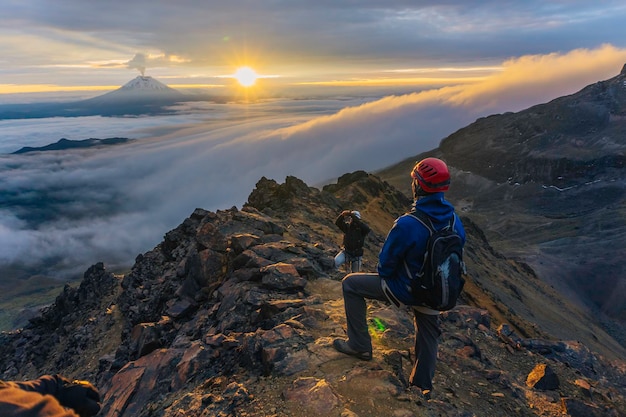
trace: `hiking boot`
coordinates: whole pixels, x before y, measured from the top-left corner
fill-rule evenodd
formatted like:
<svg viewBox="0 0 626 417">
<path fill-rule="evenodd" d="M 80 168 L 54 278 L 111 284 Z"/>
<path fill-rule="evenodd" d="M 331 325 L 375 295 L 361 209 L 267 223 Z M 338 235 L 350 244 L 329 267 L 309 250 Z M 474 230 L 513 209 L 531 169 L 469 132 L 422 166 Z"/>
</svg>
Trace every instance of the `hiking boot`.
<svg viewBox="0 0 626 417">
<path fill-rule="evenodd" d="M 416 398 L 416 401 L 417 405 L 421 405 L 423 400 L 424 401 L 429 402 L 432 398 L 432 394 L 431 390 L 425 389 L 423 390 L 419 387 L 414 385 L 410 385 L 407 389 L 408 392 Z"/>
<path fill-rule="evenodd" d="M 345 354 L 352 356 L 362 360 L 368 361 L 372 359 L 372 352 L 368 351 L 359 352 L 353 349 L 349 346 L 347 341 L 343 339 L 334 339 L 333 343 L 333 347 L 338 351 Z"/>
</svg>

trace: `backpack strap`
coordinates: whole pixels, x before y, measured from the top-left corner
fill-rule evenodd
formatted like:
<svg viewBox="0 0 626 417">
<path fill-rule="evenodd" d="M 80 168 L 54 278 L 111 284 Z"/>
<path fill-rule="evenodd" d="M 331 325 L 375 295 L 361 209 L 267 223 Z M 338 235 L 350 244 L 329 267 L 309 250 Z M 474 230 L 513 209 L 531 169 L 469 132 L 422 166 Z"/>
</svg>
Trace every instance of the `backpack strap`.
<svg viewBox="0 0 626 417">
<path fill-rule="evenodd" d="M 401 309 L 402 308 L 404 304 L 397 299 L 389 287 L 385 279 L 381 279 L 381 288 L 387 299 L 393 306 L 399 309 Z"/>
<path fill-rule="evenodd" d="M 429 237 L 432 237 L 435 232 L 435 229 L 431 219 L 427 214 L 419 210 L 414 210 L 406 214 L 413 218 L 421 223 L 429 232 Z M 456 216 L 453 214 L 449 223 L 449 225 L 444 227 L 444 229 L 447 227 L 454 231 L 454 228 L 456 220 Z M 408 277 L 413 278 L 407 263 L 406 260 L 403 260 L 404 268 L 406 273 Z M 421 269 L 416 276 L 421 277 L 424 272 L 424 264 Z"/>
<path fill-rule="evenodd" d="M 432 222 L 432 219 L 425 213 L 419 210 L 415 210 L 408 213 L 407 214 L 422 223 L 429 231 L 431 237 L 434 234 L 436 230 Z M 456 221 L 456 217 L 453 213 L 449 222 L 449 225 L 442 228 L 450 227 L 450 229 L 454 231 Z"/>
<path fill-rule="evenodd" d="M 429 231 L 431 238 L 435 231 L 434 227 L 432 221 L 428 215 L 421 211 L 415 210 L 408 213 L 407 214 L 414 218 L 424 225 Z M 455 231 L 456 215 L 453 213 L 448 226 L 454 233 Z M 462 259 L 461 262 L 462 274 L 467 274 L 467 270 L 465 262 Z M 404 261 L 405 270 L 410 277 L 411 275 L 407 263 Z M 420 270 L 420 276 L 424 272 Z"/>
<path fill-rule="evenodd" d="M 431 219 L 430 218 L 427 214 L 421 211 L 417 210 L 406 213 L 411 217 L 418 221 L 425 227 L 428 229 L 430 235 L 431 237 L 434 233 L 435 229 Z"/>
<path fill-rule="evenodd" d="M 428 230 L 429 234 L 429 239 L 434 233 L 434 226 L 429 216 L 422 212 L 417 210 L 415 210 L 406 214 L 419 222 Z M 407 275 L 410 279 L 415 279 L 408 266 L 406 259 L 403 259 L 403 264 L 405 271 Z M 422 268 L 417 274 L 418 277 L 421 277 L 423 274 L 423 265 Z"/>
</svg>

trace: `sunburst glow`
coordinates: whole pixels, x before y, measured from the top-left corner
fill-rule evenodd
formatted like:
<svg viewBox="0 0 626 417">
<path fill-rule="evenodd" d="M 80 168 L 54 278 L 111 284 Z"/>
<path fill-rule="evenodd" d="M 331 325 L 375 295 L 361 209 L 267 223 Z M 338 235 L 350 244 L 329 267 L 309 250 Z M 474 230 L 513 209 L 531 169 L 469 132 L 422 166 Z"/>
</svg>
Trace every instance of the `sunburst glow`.
<svg viewBox="0 0 626 417">
<path fill-rule="evenodd" d="M 250 67 L 245 66 L 237 69 L 233 75 L 234 78 L 238 81 L 241 86 L 245 87 L 249 87 L 254 85 L 259 75 Z"/>
</svg>

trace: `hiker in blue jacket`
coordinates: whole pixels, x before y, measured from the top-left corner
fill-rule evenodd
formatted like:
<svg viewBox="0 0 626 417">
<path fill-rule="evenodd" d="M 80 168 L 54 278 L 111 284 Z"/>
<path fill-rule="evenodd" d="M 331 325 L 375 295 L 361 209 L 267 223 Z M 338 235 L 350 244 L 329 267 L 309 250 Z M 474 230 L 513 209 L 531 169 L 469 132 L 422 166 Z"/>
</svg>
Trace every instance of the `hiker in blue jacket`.
<svg viewBox="0 0 626 417">
<path fill-rule="evenodd" d="M 439 322 L 438 311 L 419 304 L 412 294 L 409 273 L 413 275 L 422 269 L 422 262 L 430 234 L 428 229 L 408 213 L 397 219 L 388 234 L 382 249 L 379 254 L 378 273 L 354 273 L 346 275 L 342 282 L 342 288 L 346 315 L 348 339 L 335 339 L 332 344 L 336 350 L 363 360 L 372 360 L 372 344 L 368 329 L 366 315 L 366 298 L 390 302 L 399 307 L 403 305 L 411 306 L 414 312 L 415 322 L 415 361 L 409 381 L 410 387 L 416 387 L 426 398 L 430 397 L 437 356 L 438 340 L 441 333 Z M 426 158 L 415 165 L 411 173 L 414 202 L 412 212 L 420 211 L 429 217 L 434 227 L 438 230 L 449 224 L 453 216 L 456 231 L 465 243 L 465 231 L 452 205 L 444 199 L 444 192 L 449 189 L 450 177 L 448 167 L 442 160 L 435 158 Z"/>
</svg>

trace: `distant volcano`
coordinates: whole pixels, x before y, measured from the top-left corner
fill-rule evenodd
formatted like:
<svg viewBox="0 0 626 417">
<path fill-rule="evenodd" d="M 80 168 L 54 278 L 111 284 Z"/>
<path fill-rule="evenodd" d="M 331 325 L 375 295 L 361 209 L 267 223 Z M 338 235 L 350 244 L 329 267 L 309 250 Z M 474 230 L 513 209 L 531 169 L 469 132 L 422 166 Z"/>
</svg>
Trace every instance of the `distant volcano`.
<svg viewBox="0 0 626 417">
<path fill-rule="evenodd" d="M 153 78 L 149 76 L 138 76 L 127 83 L 118 90 L 122 90 L 126 91 L 131 90 L 154 91 L 177 91 L 173 89 Z"/>
<path fill-rule="evenodd" d="M 188 101 L 192 98 L 164 84 L 149 76 L 138 76 L 121 87 L 115 90 L 93 98 L 73 103 L 70 110 L 75 111 L 79 115 L 98 114 L 103 116 L 150 115 L 164 114 L 173 112 L 170 107 L 179 102 Z"/>
<path fill-rule="evenodd" d="M 106 103 L 110 104 L 114 102 L 152 103 L 156 100 L 163 105 L 185 100 L 186 95 L 172 88 L 149 76 L 138 76 L 118 89 L 102 95 L 83 101 L 86 103 Z"/>
<path fill-rule="evenodd" d="M 22 104 L 12 104 L 0 105 L 0 119 L 15 119 L 57 117 L 74 117 L 98 115 L 108 117 L 168 114 L 174 112 L 171 106 L 184 101 L 195 101 L 206 98 L 186 95 L 164 84 L 149 76 L 138 76 L 121 87 L 108 93 L 85 100 L 70 102 L 49 102 Z"/>
</svg>

